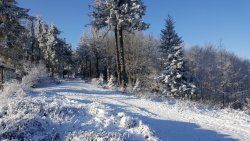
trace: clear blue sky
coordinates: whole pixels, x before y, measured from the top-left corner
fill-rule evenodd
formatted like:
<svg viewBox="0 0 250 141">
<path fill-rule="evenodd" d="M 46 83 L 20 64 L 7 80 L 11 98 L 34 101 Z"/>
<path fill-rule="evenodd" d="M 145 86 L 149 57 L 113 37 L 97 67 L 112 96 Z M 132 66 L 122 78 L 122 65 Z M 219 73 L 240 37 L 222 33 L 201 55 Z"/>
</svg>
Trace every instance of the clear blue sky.
<svg viewBox="0 0 250 141">
<path fill-rule="evenodd" d="M 160 30 L 164 27 L 164 23 L 167 16 L 169 14 L 173 17 L 176 23 L 176 30 L 188 46 L 195 45 L 202 45 L 210 43 L 215 44 L 219 44 L 220 40 L 221 40 L 225 48 L 241 56 L 242 57 L 250 59 L 250 0 L 144 0 L 145 4 L 147 7 L 146 15 L 144 18 L 145 21 L 151 24 L 150 28 L 146 32 L 154 35 L 159 38 Z M 43 17 L 47 23 L 54 22 L 63 32 L 62 36 L 75 47 L 84 31 L 88 31 L 85 25 L 89 23 L 89 19 L 88 15 L 90 10 L 88 6 L 91 4 L 92 0 L 17 0 L 20 6 L 26 8 L 30 8 L 30 15 L 38 15 Z"/>
</svg>

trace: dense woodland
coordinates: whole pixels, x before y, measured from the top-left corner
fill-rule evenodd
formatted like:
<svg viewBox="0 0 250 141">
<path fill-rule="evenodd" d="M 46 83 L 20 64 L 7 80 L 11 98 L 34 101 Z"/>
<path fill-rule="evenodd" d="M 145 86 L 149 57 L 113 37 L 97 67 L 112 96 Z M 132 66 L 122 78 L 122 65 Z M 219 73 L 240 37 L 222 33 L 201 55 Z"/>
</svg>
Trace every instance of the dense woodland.
<svg viewBox="0 0 250 141">
<path fill-rule="evenodd" d="M 0 0 L 0 62 L 11 65 L 16 69 L 17 78 L 21 78 L 26 74 L 23 63 L 28 62 L 32 65 L 42 63 L 46 65 L 48 72 L 53 79 L 58 78 L 80 78 L 86 80 L 90 80 L 93 78 L 103 79 L 104 83 L 127 90 L 131 89 L 133 93 L 151 93 L 166 97 L 172 97 L 197 101 L 208 104 L 244 109 L 249 109 L 250 101 L 250 64 L 249 60 L 241 58 L 227 51 L 223 45 L 212 45 L 196 46 L 189 48 L 185 48 L 185 42 L 175 30 L 175 22 L 171 16 L 166 17 L 165 27 L 162 27 L 161 36 L 159 39 L 151 35 L 145 34 L 143 31 L 150 28 L 150 23 L 143 22 L 143 17 L 146 13 L 146 7 L 142 0 L 103 0 L 93 1 L 89 15 L 91 20 L 88 27 L 89 31 L 83 34 L 77 47 L 72 47 L 65 39 L 60 36 L 60 31 L 55 24 L 48 24 L 40 17 L 35 17 L 28 14 L 29 9 L 20 8 L 15 0 Z"/>
</svg>

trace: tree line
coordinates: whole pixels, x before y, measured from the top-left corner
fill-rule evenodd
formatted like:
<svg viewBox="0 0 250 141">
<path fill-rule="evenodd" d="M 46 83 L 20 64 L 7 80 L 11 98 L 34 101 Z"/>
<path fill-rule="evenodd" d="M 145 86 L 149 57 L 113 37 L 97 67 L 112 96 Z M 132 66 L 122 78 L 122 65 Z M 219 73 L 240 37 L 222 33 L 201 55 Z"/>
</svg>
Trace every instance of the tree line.
<svg viewBox="0 0 250 141">
<path fill-rule="evenodd" d="M 218 105 L 222 107 L 245 108 L 249 105 L 250 91 L 249 93 L 250 65 L 249 60 L 240 58 L 233 54 L 223 49 L 212 45 L 202 46 L 197 46 L 190 48 L 185 48 L 185 43 L 175 30 L 175 23 L 172 17 L 168 16 L 159 38 L 144 33 L 143 30 L 150 28 L 150 24 L 143 21 L 143 17 L 146 11 L 146 7 L 142 0 L 97 0 L 91 5 L 90 18 L 91 18 L 89 32 L 84 32 L 76 48 L 72 48 L 70 44 L 64 38 L 60 37 L 60 31 L 55 24 L 48 25 L 39 17 L 30 16 L 27 9 L 18 7 L 15 0 L 1 0 L 0 17 L 0 51 L 1 59 L 5 62 L 14 65 L 17 70 L 22 70 L 22 63 L 27 61 L 35 64 L 42 61 L 46 66 L 49 73 L 52 78 L 59 77 L 63 78 L 67 74 L 68 77 L 79 77 L 85 80 L 89 80 L 93 78 L 100 78 L 114 86 L 120 87 L 126 90 L 130 88 L 135 92 L 151 92 L 165 97 L 169 96 L 184 99 L 189 99 L 209 104 Z M 21 78 L 24 74 L 18 71 Z"/>
<path fill-rule="evenodd" d="M 54 24 L 48 25 L 39 17 L 33 17 L 28 14 L 29 9 L 20 8 L 15 0 L 1 0 L 0 3 L 1 6 L 0 11 L 0 49 L 1 61 L 7 64 L 13 65 L 16 69 L 18 77 L 21 77 L 25 75 L 23 65 L 24 62 L 30 62 L 34 64 L 41 62 L 45 63 L 49 73 L 53 78 L 56 72 L 61 76 L 63 76 L 63 71 L 66 66 L 70 66 L 72 59 L 72 50 L 71 45 L 67 43 L 65 39 L 60 38 L 60 32 Z"/>
<path fill-rule="evenodd" d="M 76 52 L 81 58 L 82 63 L 85 57 L 85 65 L 81 65 L 82 77 L 99 77 L 102 73 L 106 82 L 114 76 L 118 86 L 125 87 L 140 87 L 139 90 L 153 92 L 165 96 L 173 96 L 179 98 L 190 99 L 223 107 L 243 108 L 249 104 L 249 66 L 249 60 L 240 58 L 235 55 L 217 47 L 212 45 L 203 47 L 193 47 L 188 49 L 184 48 L 184 42 L 175 30 L 175 25 L 171 16 L 167 16 L 165 26 L 161 32 L 161 38 L 159 39 L 149 35 L 145 35 L 142 31 L 147 29 L 150 25 L 141 19 L 145 15 L 146 7 L 142 0 L 129 1 L 131 0 L 98 0 L 92 6 L 92 11 L 90 12 L 91 20 L 91 26 L 92 30 L 89 34 L 85 33 L 81 39 Z M 86 73 L 88 69 L 88 76 Z"/>
<path fill-rule="evenodd" d="M 186 51 L 186 58 L 189 70 L 193 74 L 196 79 L 196 85 L 199 89 L 199 96 L 201 101 L 212 104 L 219 104 L 223 107 L 227 107 L 230 106 L 236 108 L 243 108 L 243 106 L 249 106 L 250 91 L 249 87 L 250 83 L 250 63 L 248 59 L 243 59 L 239 57 L 234 54 L 227 51 L 221 47 L 221 45 L 217 46 L 211 45 L 206 45 L 202 47 L 200 46 L 195 46 L 191 48 Z"/>
</svg>

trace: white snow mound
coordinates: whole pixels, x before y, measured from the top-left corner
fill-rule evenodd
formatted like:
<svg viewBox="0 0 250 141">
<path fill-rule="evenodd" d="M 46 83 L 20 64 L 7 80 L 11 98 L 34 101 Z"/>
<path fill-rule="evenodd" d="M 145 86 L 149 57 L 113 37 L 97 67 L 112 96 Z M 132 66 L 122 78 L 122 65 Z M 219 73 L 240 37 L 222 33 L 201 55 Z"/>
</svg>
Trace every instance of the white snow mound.
<svg viewBox="0 0 250 141">
<path fill-rule="evenodd" d="M 35 96 L 33 92 L 28 96 L 24 96 L 21 98 L 14 98 L 9 100 L 3 104 L 0 104 L 0 140 L 64 140 L 79 141 L 84 140 L 88 141 L 92 140 L 97 141 L 114 141 L 137 140 L 158 140 L 149 127 L 145 125 L 140 121 L 124 114 L 122 117 L 107 105 L 97 102 L 82 103 L 65 97 L 64 96 L 54 95 L 45 91 Z"/>
</svg>

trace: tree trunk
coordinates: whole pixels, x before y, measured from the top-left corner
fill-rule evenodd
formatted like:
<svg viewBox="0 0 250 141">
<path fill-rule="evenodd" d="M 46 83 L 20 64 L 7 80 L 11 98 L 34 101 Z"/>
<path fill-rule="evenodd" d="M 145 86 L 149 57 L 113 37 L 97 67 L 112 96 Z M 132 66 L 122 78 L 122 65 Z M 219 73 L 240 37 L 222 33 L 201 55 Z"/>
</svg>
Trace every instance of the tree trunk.
<svg viewBox="0 0 250 141">
<path fill-rule="evenodd" d="M 34 48 L 35 44 L 33 39 L 32 43 L 31 52 L 31 61 L 33 64 L 34 60 Z"/>
<path fill-rule="evenodd" d="M 60 71 L 60 77 L 62 77 L 64 79 L 65 78 L 64 73 L 65 73 L 64 68 L 64 64 L 62 68 L 63 68 L 62 74 Z"/>
<path fill-rule="evenodd" d="M 91 59 L 89 62 L 89 77 L 91 80 L 92 74 L 91 66 L 92 68 Z"/>
<path fill-rule="evenodd" d="M 85 58 L 85 62 L 84 71 L 84 78 L 88 77 L 87 76 L 87 58 Z"/>
<path fill-rule="evenodd" d="M 107 83 L 108 77 L 108 69 L 106 68 L 108 68 L 105 64 L 104 69 L 102 74 L 103 74 L 104 81 L 106 81 Z"/>
<path fill-rule="evenodd" d="M 126 67 L 124 53 L 125 55 L 124 51 L 124 47 L 123 36 L 123 28 L 121 28 L 123 27 L 119 28 L 119 34 L 120 48 L 121 52 L 120 50 L 121 56 L 121 65 L 122 71 L 121 69 L 122 75 L 122 82 L 121 84 L 123 88 L 124 86 L 125 88 L 127 79 L 126 76 L 127 78 L 126 73 Z"/>
<path fill-rule="evenodd" d="M 67 71 L 68 75 L 68 80 L 70 76 L 69 72 L 70 73 L 69 69 L 70 67 L 70 66 L 68 63 L 68 73 Z"/>
<path fill-rule="evenodd" d="M 54 78 L 54 67 L 52 65 L 52 78 Z"/>
<path fill-rule="evenodd" d="M 31 39 L 32 37 L 31 51 L 31 60 L 32 64 L 34 61 L 34 49 L 36 44 L 35 43 L 35 39 L 36 41 L 35 37 L 35 33 L 34 24 L 33 20 L 31 20 L 31 30 L 30 28 L 32 35 Z"/>
<path fill-rule="evenodd" d="M 120 56 L 118 42 L 118 31 L 116 26 L 115 28 L 115 39 L 116 53 L 116 65 L 117 79 L 118 85 L 122 84 L 121 83 L 121 75 L 120 60 Z"/>
<path fill-rule="evenodd" d="M 3 83 L 4 83 L 4 68 L 2 67 L 0 67 L 0 84 Z"/>
<path fill-rule="evenodd" d="M 81 79 L 83 80 L 84 79 L 85 67 L 83 66 L 83 62 L 81 62 L 81 72 L 80 70 L 81 74 Z"/>
<path fill-rule="evenodd" d="M 99 58 L 97 50 L 95 54 L 96 54 L 96 78 L 99 78 L 100 77 L 99 64 Z"/>
<path fill-rule="evenodd" d="M 111 71 L 110 73 L 111 69 L 111 59 L 108 55 L 107 59 L 108 57 L 107 62 L 107 80 L 109 80 L 111 75 Z"/>
<path fill-rule="evenodd" d="M 133 56 L 132 53 L 131 49 L 129 48 L 133 46 L 132 39 L 130 36 L 129 41 L 130 39 L 130 44 L 128 48 L 127 46 L 127 71 L 128 83 L 131 87 L 133 85 L 132 80 L 132 66 L 131 68 L 132 64 L 132 60 L 131 57 Z"/>
<path fill-rule="evenodd" d="M 225 93 L 223 91 L 223 108 L 225 108 Z"/>
</svg>

